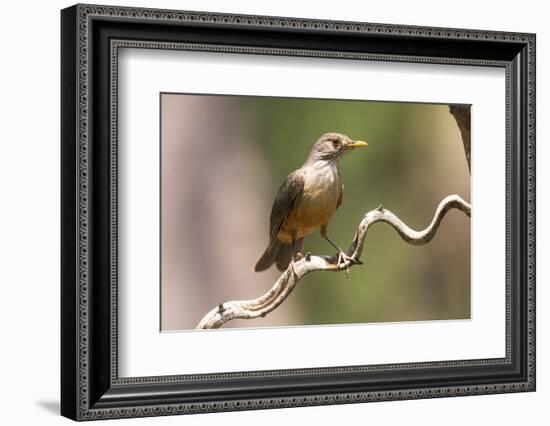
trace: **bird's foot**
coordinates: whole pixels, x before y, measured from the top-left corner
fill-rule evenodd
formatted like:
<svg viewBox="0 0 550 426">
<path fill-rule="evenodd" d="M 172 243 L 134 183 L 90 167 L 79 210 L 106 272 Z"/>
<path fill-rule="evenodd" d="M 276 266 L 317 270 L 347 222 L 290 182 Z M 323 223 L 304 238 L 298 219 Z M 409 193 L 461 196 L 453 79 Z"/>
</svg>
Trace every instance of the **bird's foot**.
<svg viewBox="0 0 550 426">
<path fill-rule="evenodd" d="M 298 261 L 304 258 L 304 256 L 299 252 L 298 252 L 294 254 L 294 255 L 291 259 L 290 263 L 292 270 L 293 274 L 296 275 L 295 264 Z"/>
<path fill-rule="evenodd" d="M 338 253 L 337 264 L 337 268 L 340 269 L 342 265 L 345 266 L 346 274 L 346 278 L 350 277 L 349 276 L 350 269 L 350 265 L 358 264 L 359 263 L 360 264 L 361 262 L 356 260 L 355 258 L 348 255 L 345 252 L 341 251 Z"/>
<path fill-rule="evenodd" d="M 296 274 L 295 263 L 296 262 L 295 258 L 292 258 L 290 262 L 290 266 L 293 276 L 294 276 L 298 275 Z"/>
</svg>

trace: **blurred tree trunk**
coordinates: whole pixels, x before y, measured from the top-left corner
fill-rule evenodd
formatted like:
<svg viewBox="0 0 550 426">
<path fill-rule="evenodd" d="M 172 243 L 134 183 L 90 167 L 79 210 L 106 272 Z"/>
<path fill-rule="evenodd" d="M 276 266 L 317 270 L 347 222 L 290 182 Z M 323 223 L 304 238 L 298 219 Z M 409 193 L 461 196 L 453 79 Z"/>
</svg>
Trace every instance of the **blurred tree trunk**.
<svg viewBox="0 0 550 426">
<path fill-rule="evenodd" d="M 470 106 L 462 105 L 450 105 L 449 108 L 450 112 L 455 119 L 460 130 L 464 146 L 465 153 L 468 165 L 469 170 L 471 173 L 470 164 L 470 136 L 471 132 L 470 127 L 471 122 L 470 113 Z"/>
</svg>

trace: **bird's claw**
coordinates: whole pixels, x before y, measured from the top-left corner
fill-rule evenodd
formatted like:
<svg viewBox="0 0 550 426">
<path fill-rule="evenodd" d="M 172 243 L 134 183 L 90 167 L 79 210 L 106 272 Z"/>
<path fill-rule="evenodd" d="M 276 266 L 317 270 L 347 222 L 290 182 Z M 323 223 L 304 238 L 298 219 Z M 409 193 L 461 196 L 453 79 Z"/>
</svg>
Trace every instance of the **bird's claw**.
<svg viewBox="0 0 550 426">
<path fill-rule="evenodd" d="M 356 261 L 353 257 L 349 256 L 345 253 L 342 251 L 338 253 L 337 266 L 337 268 L 340 269 L 342 264 L 345 266 L 346 274 L 346 278 L 350 277 L 349 276 L 350 266 L 351 265 L 361 262 Z"/>
<path fill-rule="evenodd" d="M 295 264 L 296 262 L 301 260 L 305 257 L 304 256 L 302 253 L 298 252 L 291 258 L 291 262 L 290 263 L 293 274 L 294 276 L 298 275 L 296 273 Z M 309 261 L 309 259 L 305 259 L 308 261 Z"/>
<path fill-rule="evenodd" d="M 290 262 L 290 266 L 292 273 L 292 274 L 294 277 L 298 274 L 296 274 L 295 265 L 295 261 L 293 257 Z"/>
</svg>

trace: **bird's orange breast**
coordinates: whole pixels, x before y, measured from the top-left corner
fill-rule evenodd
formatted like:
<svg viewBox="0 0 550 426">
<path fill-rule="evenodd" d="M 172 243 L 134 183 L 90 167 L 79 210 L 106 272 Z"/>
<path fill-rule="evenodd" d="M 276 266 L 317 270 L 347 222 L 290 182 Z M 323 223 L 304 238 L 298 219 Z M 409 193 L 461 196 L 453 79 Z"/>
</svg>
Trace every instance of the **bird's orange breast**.
<svg viewBox="0 0 550 426">
<path fill-rule="evenodd" d="M 304 188 L 300 197 L 296 201 L 294 207 L 283 224 L 277 238 L 282 242 L 287 243 L 292 243 L 292 234 L 295 233 L 295 238 L 300 239 L 313 232 L 322 226 L 328 223 L 337 208 L 342 189 L 340 177 L 337 170 L 332 169 L 326 170 L 313 170 L 305 176 Z"/>
</svg>

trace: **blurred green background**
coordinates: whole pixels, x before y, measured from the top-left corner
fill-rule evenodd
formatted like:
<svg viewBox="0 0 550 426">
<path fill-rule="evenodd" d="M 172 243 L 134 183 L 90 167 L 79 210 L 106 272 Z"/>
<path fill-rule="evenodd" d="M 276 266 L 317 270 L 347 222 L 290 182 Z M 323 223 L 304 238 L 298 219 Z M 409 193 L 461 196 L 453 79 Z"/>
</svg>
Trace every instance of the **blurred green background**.
<svg viewBox="0 0 550 426">
<path fill-rule="evenodd" d="M 271 287 L 279 275 L 274 267 L 267 272 L 255 273 L 251 269 L 268 242 L 268 224 L 273 198 L 287 174 L 301 166 L 314 142 L 325 132 L 339 132 L 369 142 L 368 148 L 348 153 L 340 162 L 340 170 L 345 187 L 342 204 L 329 224 L 329 235 L 344 249 L 348 247 L 363 214 L 381 204 L 396 214 L 413 229 L 422 229 L 428 225 L 441 198 L 455 193 L 470 201 L 470 178 L 459 130 L 446 105 L 260 97 L 162 94 L 161 131 L 162 184 L 161 330 L 181 330 L 194 328 L 202 316 L 220 302 L 257 297 Z M 344 273 L 314 273 L 305 277 L 283 305 L 264 319 L 229 321 L 223 328 L 429 320 L 461 319 L 470 318 L 470 219 L 454 209 L 445 218 L 436 236 L 428 245 L 417 247 L 406 244 L 388 224 L 375 224 L 369 232 L 362 258 L 364 265 L 353 267 L 347 280 Z M 303 251 L 315 254 L 334 254 L 334 249 L 316 232 L 305 239 Z"/>
</svg>

